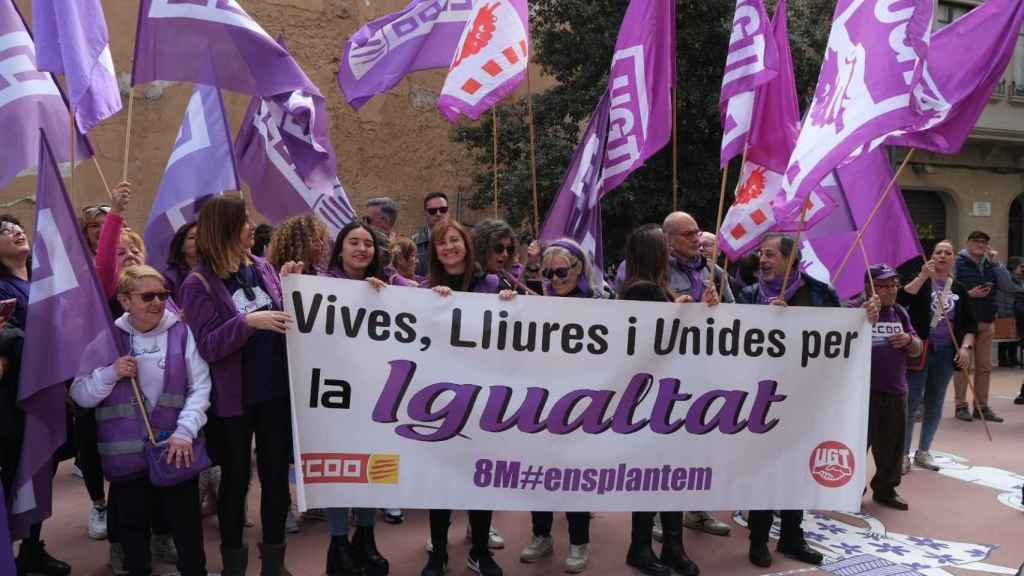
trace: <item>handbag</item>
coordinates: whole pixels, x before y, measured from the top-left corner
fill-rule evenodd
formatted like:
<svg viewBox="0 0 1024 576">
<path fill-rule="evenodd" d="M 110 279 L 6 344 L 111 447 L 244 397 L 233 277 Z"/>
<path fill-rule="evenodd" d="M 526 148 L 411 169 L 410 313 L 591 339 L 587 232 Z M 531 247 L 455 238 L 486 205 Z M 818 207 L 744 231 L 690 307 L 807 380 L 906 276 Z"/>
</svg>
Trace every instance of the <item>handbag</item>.
<svg viewBox="0 0 1024 576">
<path fill-rule="evenodd" d="M 189 467 L 179 468 L 174 462 L 168 462 L 169 443 L 165 440 L 158 442 L 151 425 L 148 412 L 145 407 L 145 402 L 136 380 L 133 376 L 130 380 L 133 392 L 142 417 L 147 434 L 144 447 L 144 453 L 147 464 L 150 482 L 155 486 L 162 487 L 173 486 L 189 480 L 197 476 L 212 465 L 206 449 L 204 436 L 198 436 L 192 441 L 192 461 Z"/>
<path fill-rule="evenodd" d="M 907 360 L 906 369 L 912 372 L 920 372 L 925 368 L 929 349 L 929 341 L 925 338 L 922 342 L 923 345 L 922 352 L 917 358 L 910 358 Z"/>
</svg>

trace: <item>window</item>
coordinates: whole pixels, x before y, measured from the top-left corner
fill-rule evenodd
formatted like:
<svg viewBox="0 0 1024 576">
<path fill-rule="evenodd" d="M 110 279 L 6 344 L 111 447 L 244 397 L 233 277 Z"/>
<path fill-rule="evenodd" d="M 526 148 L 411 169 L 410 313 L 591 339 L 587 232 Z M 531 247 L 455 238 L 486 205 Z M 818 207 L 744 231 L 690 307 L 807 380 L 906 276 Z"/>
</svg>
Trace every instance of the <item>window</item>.
<svg viewBox="0 0 1024 576">
<path fill-rule="evenodd" d="M 936 11 L 936 23 L 935 30 L 940 29 L 970 11 L 972 7 L 962 5 L 940 2 Z"/>
<path fill-rule="evenodd" d="M 1015 97 L 1024 97 L 1024 33 L 1018 37 L 1013 67 L 1014 79 L 1014 89 L 1012 95 Z"/>
</svg>

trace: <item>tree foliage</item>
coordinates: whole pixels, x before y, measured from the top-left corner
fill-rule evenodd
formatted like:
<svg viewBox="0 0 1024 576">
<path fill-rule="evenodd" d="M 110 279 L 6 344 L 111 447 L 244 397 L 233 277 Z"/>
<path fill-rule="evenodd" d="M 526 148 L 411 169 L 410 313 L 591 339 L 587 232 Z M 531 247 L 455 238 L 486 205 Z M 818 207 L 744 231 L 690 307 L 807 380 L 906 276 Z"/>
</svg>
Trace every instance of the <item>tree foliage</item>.
<svg viewBox="0 0 1024 576">
<path fill-rule="evenodd" d="M 533 96 L 537 174 L 541 223 L 560 186 L 583 128 L 605 89 L 614 45 L 629 0 L 533 0 L 531 7 L 531 31 L 534 51 L 533 62 L 558 83 L 552 88 Z M 677 0 L 677 75 L 679 208 L 691 212 L 706 229 L 714 229 L 721 178 L 718 160 L 721 137 L 718 98 L 735 3 L 724 0 Z M 670 144 L 601 201 L 606 252 L 615 257 L 626 233 L 641 222 L 659 222 L 672 207 L 672 148 Z M 531 227 L 533 215 L 527 104 L 524 98 L 502 103 L 497 110 L 499 133 L 499 202 L 505 218 L 515 226 Z M 829 29 L 834 0 L 789 0 L 788 17 L 798 90 L 805 106 L 813 91 Z M 492 118 L 489 114 L 477 124 L 464 124 L 454 129 L 454 139 L 464 144 L 477 165 L 470 205 L 479 209 L 493 204 Z M 729 204 L 739 161 L 735 161 L 725 201 Z M 773 12 L 778 0 L 769 0 L 769 13 Z"/>
</svg>

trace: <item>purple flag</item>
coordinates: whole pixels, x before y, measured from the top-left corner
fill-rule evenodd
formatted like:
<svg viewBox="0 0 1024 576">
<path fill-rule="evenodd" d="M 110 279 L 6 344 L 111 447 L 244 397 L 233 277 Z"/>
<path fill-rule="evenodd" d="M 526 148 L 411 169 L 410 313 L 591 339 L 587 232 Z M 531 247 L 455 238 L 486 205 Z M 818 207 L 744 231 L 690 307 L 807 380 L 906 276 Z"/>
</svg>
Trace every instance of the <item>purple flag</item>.
<svg viewBox="0 0 1024 576">
<path fill-rule="evenodd" d="M 25 429 L 21 457 L 15 478 L 12 510 L 15 520 L 15 532 L 20 534 L 24 528 L 49 516 L 51 509 L 51 492 L 44 485 L 50 482 L 52 455 L 66 440 L 65 417 L 66 411 L 64 382 L 74 378 L 78 372 L 79 362 L 87 346 L 102 353 L 95 356 L 111 364 L 118 356 L 108 305 L 96 277 L 90 253 L 65 190 L 46 136 L 40 135 L 38 188 L 36 196 L 37 210 L 32 258 L 32 278 L 28 306 L 18 402 L 25 415 Z"/>
<path fill-rule="evenodd" d="M 157 80 L 188 82 L 210 85 L 237 92 L 261 96 L 270 96 L 300 90 L 319 96 L 318 92 L 286 49 L 267 34 L 261 26 L 246 13 L 236 0 L 225 0 L 196 2 L 192 0 L 141 0 L 139 11 L 132 81 L 133 86 Z"/>
<path fill-rule="evenodd" d="M 919 84 L 927 51 L 933 12 L 933 0 L 903 0 L 899 2 L 885 2 L 878 0 L 838 0 L 816 92 L 785 173 L 784 188 L 788 205 L 784 211 L 788 214 L 799 214 L 809 193 L 827 174 L 856 153 L 865 152 L 886 136 L 915 124 L 919 118 L 912 105 L 911 94 Z"/>
<path fill-rule="evenodd" d="M 235 141 L 235 150 L 238 160 L 238 173 L 251 189 L 253 203 L 264 216 L 276 223 L 294 215 L 312 212 L 322 219 L 333 235 L 356 216 L 336 173 L 333 151 L 329 149 L 322 151 L 328 158 L 315 163 L 312 159 L 322 156 L 314 147 L 315 140 L 295 137 L 311 109 L 301 107 L 303 99 L 278 98 L 270 99 L 253 97 Z M 307 170 L 304 174 L 299 165 L 299 158 L 306 158 Z"/>
<path fill-rule="evenodd" d="M 1013 56 L 1024 15 L 1024 0 L 989 0 L 934 34 L 924 72 L 924 80 L 914 95 L 916 105 L 924 114 L 924 121 L 906 134 L 887 139 L 887 143 L 929 150 L 943 154 L 957 154 L 972 131 Z"/>
<path fill-rule="evenodd" d="M 779 54 L 775 38 L 769 31 L 769 21 L 762 0 L 737 0 L 731 35 L 723 77 L 720 100 L 723 135 L 720 162 L 723 167 L 735 156 L 742 153 L 750 130 L 755 104 L 755 94 L 758 87 L 769 82 L 775 77 L 779 67 Z"/>
<path fill-rule="evenodd" d="M 197 84 L 188 105 L 174 146 L 169 159 L 146 226 L 145 239 L 150 262 L 161 268 L 167 260 L 171 240 L 178 229 L 194 220 L 203 201 L 226 190 L 240 190 L 236 171 L 231 136 L 220 90 L 214 87 Z"/>
<path fill-rule="evenodd" d="M 8 526 L 8 516 L 6 502 L 6 496 L 4 492 L 2 484 L 0 484 L 0 573 L 5 574 L 16 574 L 16 566 L 12 552 L 10 532 Z"/>
<path fill-rule="evenodd" d="M 662 1 L 654 2 L 636 0 L 630 2 L 620 29 L 613 57 L 608 87 L 595 111 L 541 231 L 541 240 L 552 240 L 566 236 L 573 238 L 590 250 L 599 269 L 603 266 L 600 249 L 600 198 L 616 187 L 668 142 L 671 135 L 671 89 L 674 83 L 675 2 Z M 595 161 L 599 153 L 600 165 Z"/>
<path fill-rule="evenodd" d="M 513 92 L 526 76 L 529 56 L 529 39 L 528 8 L 526 0 L 496 0 L 492 2 L 478 2 L 463 32 L 438 102 L 439 109 L 450 122 L 457 122 L 459 115 L 464 114 L 474 120 L 491 107 Z"/>
<path fill-rule="evenodd" d="M 590 255 L 593 262 L 601 268 L 603 261 L 603 250 L 600 201 L 602 194 L 603 165 L 601 161 L 607 150 L 609 131 L 609 95 L 606 91 L 593 113 L 574 155 L 568 171 L 539 235 L 543 241 L 552 241 L 564 237 L 575 239 Z"/>
<path fill-rule="evenodd" d="M 450 67 L 467 21 L 474 12 L 474 0 L 413 0 L 402 10 L 373 20 L 356 32 L 346 43 L 339 68 L 338 83 L 351 107 L 358 109 L 377 94 L 388 91 L 410 73 L 420 70 Z"/>
<path fill-rule="evenodd" d="M 50 74 L 38 71 L 34 42 L 12 0 L 0 0 L 0 103 L 0 125 L 4 126 L 5 152 L 0 158 L 0 189 L 16 176 L 36 170 L 40 140 L 40 130 L 44 131 L 55 147 L 56 162 L 67 163 L 70 157 L 69 129 L 70 123 L 67 105 L 60 90 Z M 92 150 L 87 139 L 80 136 L 76 143 L 76 157 L 78 161 L 92 157 Z"/>
<path fill-rule="evenodd" d="M 49 0 L 33 0 L 32 7 L 39 69 L 65 75 L 70 94 L 70 102 L 80 132 L 87 133 L 100 122 L 118 112 L 122 106 L 119 88 L 109 46 L 108 31 L 100 0 L 78 0 L 73 2 Z"/>
<path fill-rule="evenodd" d="M 884 147 L 880 147 L 837 169 L 838 178 L 843 191 L 842 202 L 848 211 L 838 210 L 808 231 L 804 249 L 804 259 L 809 273 L 831 283 L 842 298 L 849 298 L 863 291 L 865 264 L 859 247 L 855 248 L 839 278 L 835 274 L 856 238 L 858 230 L 864 227 L 870 214 L 893 176 L 893 170 Z M 875 217 L 867 227 L 862 241 L 871 265 L 883 263 L 896 267 L 921 254 L 922 249 L 899 187 L 895 184 Z"/>
</svg>

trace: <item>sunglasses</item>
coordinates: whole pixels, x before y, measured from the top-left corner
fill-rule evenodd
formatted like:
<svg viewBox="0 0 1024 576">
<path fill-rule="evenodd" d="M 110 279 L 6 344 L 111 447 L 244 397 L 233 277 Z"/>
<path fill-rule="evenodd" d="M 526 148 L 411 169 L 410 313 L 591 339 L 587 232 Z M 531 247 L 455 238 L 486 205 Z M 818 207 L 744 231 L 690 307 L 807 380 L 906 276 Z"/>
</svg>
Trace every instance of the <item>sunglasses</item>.
<svg viewBox="0 0 1024 576">
<path fill-rule="evenodd" d="M 550 281 L 556 276 L 560 279 L 566 279 L 572 269 L 568 267 L 560 267 L 552 269 L 552 268 L 545 269 L 541 272 L 542 276 Z"/>
<path fill-rule="evenodd" d="M 427 209 L 427 213 L 432 216 L 440 214 L 447 214 L 449 210 L 447 206 L 442 206 L 444 207 L 430 208 Z"/>
<path fill-rule="evenodd" d="M 515 248 L 512 244 L 508 245 L 498 244 L 493 247 L 494 254 L 499 255 L 504 253 L 510 255 L 514 254 Z"/>
<path fill-rule="evenodd" d="M 129 292 L 130 295 L 138 295 L 144 303 L 150 303 L 157 299 L 161 302 L 166 302 L 170 296 L 170 292 L 166 291 L 160 292 Z"/>
<path fill-rule="evenodd" d="M 101 215 L 108 214 L 112 209 L 108 206 L 104 205 L 97 205 L 83 208 L 82 211 L 83 215 L 88 218 L 95 218 Z"/>
<path fill-rule="evenodd" d="M 11 237 L 25 234 L 23 229 L 15 225 L 8 223 L 0 226 L 0 236 L 11 236 Z"/>
</svg>

